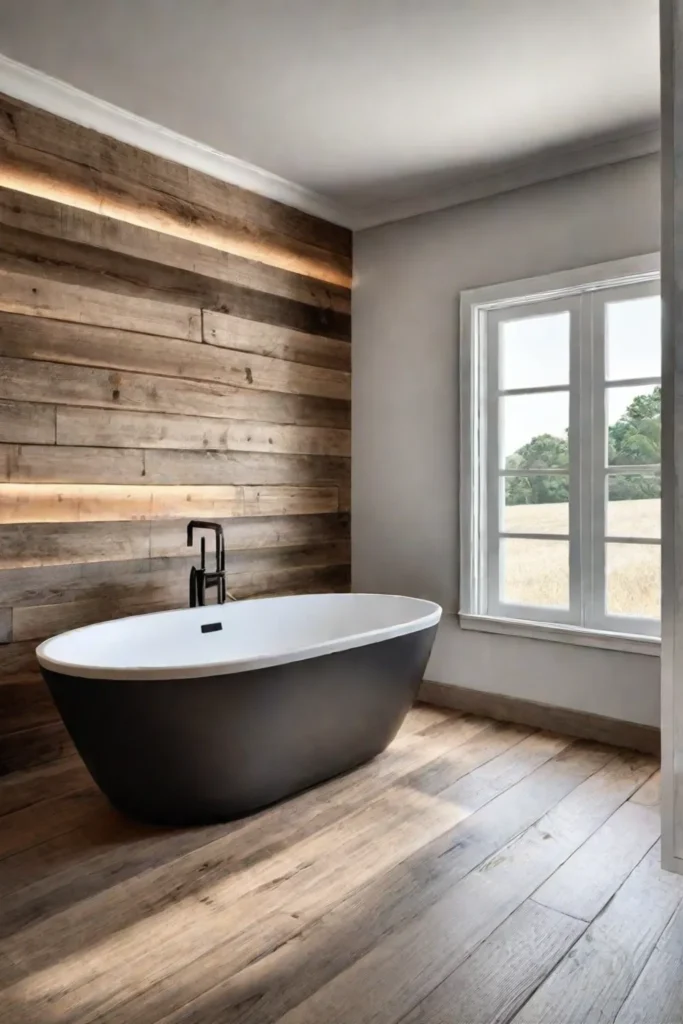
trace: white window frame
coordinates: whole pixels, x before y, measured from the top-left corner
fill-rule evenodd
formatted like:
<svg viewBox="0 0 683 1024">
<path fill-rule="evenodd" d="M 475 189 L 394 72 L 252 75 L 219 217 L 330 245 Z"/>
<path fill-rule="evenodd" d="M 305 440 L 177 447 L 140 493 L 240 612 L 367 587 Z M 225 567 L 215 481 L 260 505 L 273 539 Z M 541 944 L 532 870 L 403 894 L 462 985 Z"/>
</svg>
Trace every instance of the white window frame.
<svg viewBox="0 0 683 1024">
<path fill-rule="evenodd" d="M 604 614 L 604 594 L 598 582 L 604 582 L 604 503 L 601 498 L 607 475 L 602 448 L 606 442 L 605 387 L 659 383 L 657 378 L 605 382 L 604 335 L 604 305 L 618 293 L 621 299 L 659 292 L 659 255 L 654 253 L 530 279 L 466 291 L 460 295 L 460 496 L 461 526 L 460 565 L 460 620 L 462 627 L 659 655 L 659 620 Z M 513 319 L 518 304 L 520 316 L 528 317 L 530 304 L 539 315 L 570 309 L 570 386 L 516 389 L 512 393 L 568 391 L 570 407 L 569 447 L 578 457 L 570 455 L 569 609 L 547 609 L 505 604 L 498 595 L 498 572 L 500 512 L 498 442 L 498 359 L 491 356 L 494 343 L 485 329 L 498 318 Z M 581 500 L 581 467 L 590 467 L 592 503 Z M 630 473 L 646 473 L 654 467 L 630 466 Z M 592 336 L 591 346 L 580 345 L 580 337 Z M 514 533 L 514 537 L 538 538 L 542 535 Z M 586 608 L 586 594 L 590 594 L 595 604 Z M 638 539 L 637 543 L 661 543 L 657 540 Z M 615 538 L 618 542 L 635 543 L 631 538 Z"/>
</svg>

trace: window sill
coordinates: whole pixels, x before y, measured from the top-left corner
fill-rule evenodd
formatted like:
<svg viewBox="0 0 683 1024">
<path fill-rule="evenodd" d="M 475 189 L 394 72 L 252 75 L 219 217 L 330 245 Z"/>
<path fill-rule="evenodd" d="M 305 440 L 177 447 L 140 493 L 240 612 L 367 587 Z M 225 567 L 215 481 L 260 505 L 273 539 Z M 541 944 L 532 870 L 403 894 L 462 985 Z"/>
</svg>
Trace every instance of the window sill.
<svg viewBox="0 0 683 1024">
<path fill-rule="evenodd" d="M 483 615 L 460 613 L 458 617 L 461 628 L 471 630 L 542 640 L 659 657 L 661 645 L 660 638 L 577 628 L 573 626 L 567 626 L 531 621 L 509 619 Z"/>
</svg>

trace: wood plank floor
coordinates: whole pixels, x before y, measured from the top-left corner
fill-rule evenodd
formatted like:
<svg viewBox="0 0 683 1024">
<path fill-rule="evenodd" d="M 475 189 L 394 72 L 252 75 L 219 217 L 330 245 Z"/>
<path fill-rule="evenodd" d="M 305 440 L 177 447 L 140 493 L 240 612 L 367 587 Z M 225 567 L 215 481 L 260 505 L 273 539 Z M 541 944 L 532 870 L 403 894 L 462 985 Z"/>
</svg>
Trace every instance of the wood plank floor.
<svg viewBox="0 0 683 1024">
<path fill-rule="evenodd" d="M 6 778 L 0 785 L 0 1021 L 10 1024 L 181 1024 L 537 1024 L 609 1024 L 666 1024 L 683 1019 L 683 879 L 659 868 L 658 764 L 645 755 L 418 705 L 387 752 L 367 766 L 240 822 L 191 830 L 163 831 L 131 823 L 110 809 L 76 759 Z"/>
</svg>

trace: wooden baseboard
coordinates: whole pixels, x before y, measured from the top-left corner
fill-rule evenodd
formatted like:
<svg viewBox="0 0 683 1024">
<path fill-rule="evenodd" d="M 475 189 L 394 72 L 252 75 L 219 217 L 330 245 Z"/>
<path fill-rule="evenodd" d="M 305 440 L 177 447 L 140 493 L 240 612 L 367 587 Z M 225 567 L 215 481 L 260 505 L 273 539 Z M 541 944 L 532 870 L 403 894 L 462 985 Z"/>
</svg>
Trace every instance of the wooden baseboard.
<svg viewBox="0 0 683 1024">
<path fill-rule="evenodd" d="M 660 729 L 653 727 L 619 720 L 533 701 L 480 691 L 455 685 L 438 683 L 424 680 L 418 696 L 421 701 L 503 721 L 507 721 L 562 733 L 584 739 L 588 739 L 659 756 L 660 752 Z"/>
</svg>

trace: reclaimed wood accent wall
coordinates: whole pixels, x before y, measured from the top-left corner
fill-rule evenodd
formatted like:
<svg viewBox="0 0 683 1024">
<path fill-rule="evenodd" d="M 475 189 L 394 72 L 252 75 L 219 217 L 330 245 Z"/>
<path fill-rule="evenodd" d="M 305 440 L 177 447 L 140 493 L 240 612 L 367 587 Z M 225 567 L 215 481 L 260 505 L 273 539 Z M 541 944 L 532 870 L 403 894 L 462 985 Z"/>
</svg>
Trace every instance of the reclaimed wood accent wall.
<svg viewBox="0 0 683 1024">
<path fill-rule="evenodd" d="M 190 564 L 184 526 L 190 517 L 220 519 L 227 533 L 229 589 L 239 597 L 349 589 L 351 234 L 345 230 L 0 95 L 0 774 L 56 758 L 70 745 L 38 672 L 34 649 L 45 636 L 106 618 L 186 605 Z"/>
</svg>

